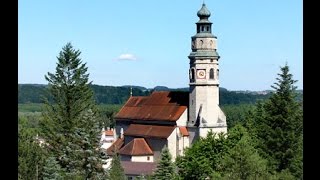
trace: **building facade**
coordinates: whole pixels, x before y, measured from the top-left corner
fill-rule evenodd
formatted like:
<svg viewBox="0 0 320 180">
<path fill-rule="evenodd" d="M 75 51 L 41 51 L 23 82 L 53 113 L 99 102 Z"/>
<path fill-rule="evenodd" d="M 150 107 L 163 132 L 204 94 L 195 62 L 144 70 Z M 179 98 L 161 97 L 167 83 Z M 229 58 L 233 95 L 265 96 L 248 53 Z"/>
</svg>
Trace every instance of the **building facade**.
<svg viewBox="0 0 320 180">
<path fill-rule="evenodd" d="M 108 156 L 118 152 L 126 174 L 131 177 L 143 174 L 151 174 L 156 166 L 156 162 L 159 160 L 162 149 L 167 146 L 171 154 L 174 161 L 177 156 L 184 154 L 185 148 L 191 146 L 195 140 L 201 137 L 206 137 L 209 131 L 216 133 L 227 133 L 227 128 L 226 117 L 220 108 L 219 103 L 219 56 L 217 50 L 217 39 L 212 32 L 212 23 L 208 20 L 211 14 L 204 3 L 198 13 L 199 20 L 196 24 L 196 34 L 191 37 L 191 52 L 188 57 L 190 61 L 189 77 L 189 92 L 170 92 L 162 91 L 154 92 L 149 96 L 131 96 L 115 117 L 116 123 L 115 131 L 116 133 L 116 140 L 107 150 Z M 143 170 L 138 168 L 143 166 Z"/>
</svg>

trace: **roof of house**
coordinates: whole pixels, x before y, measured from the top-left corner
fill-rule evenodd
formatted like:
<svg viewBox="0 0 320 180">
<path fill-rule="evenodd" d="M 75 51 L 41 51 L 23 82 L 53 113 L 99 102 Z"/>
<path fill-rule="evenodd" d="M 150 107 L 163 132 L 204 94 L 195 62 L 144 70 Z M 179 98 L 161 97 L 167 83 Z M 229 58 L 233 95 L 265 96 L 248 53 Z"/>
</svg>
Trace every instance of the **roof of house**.
<svg viewBox="0 0 320 180">
<path fill-rule="evenodd" d="M 125 136 L 146 137 L 144 138 L 168 138 L 171 134 L 175 128 L 177 126 L 170 126 L 152 125 L 133 124 L 130 124 L 130 125 L 124 133 Z"/>
<path fill-rule="evenodd" d="M 120 148 L 123 146 L 124 142 L 124 138 L 118 138 L 107 150 L 107 154 L 110 155 L 114 155 L 115 152 L 119 152 Z"/>
<path fill-rule="evenodd" d="M 153 152 L 147 143 L 144 138 L 135 138 L 127 144 L 122 148 L 119 150 L 119 154 L 124 155 L 130 155 L 134 156 L 141 155 L 153 155 Z"/>
<path fill-rule="evenodd" d="M 180 132 L 182 136 L 189 136 L 189 133 L 186 127 L 184 125 L 183 127 L 179 127 Z"/>
<path fill-rule="evenodd" d="M 125 161 L 121 161 L 121 164 L 124 170 L 124 173 L 127 175 L 140 175 L 144 174 L 145 175 L 149 175 L 153 173 L 153 172 L 157 167 L 157 163 L 153 162 L 137 162 Z"/>
<path fill-rule="evenodd" d="M 152 120 L 171 121 L 177 121 L 186 109 L 187 109 L 189 98 L 188 92 L 179 92 L 159 91 L 155 91 L 149 96 L 142 96 L 130 97 L 126 103 L 121 109 L 115 116 L 115 120 Z"/>
</svg>

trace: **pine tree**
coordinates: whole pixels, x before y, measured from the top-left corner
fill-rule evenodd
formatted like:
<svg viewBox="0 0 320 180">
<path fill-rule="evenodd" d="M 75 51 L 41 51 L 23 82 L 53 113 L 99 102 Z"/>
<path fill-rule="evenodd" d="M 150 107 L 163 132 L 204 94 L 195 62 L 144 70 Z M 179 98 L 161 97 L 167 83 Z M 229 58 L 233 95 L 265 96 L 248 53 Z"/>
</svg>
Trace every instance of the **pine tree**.
<svg viewBox="0 0 320 180">
<path fill-rule="evenodd" d="M 299 140 L 302 139 L 302 109 L 299 103 L 295 100 L 296 96 L 295 91 L 297 87 L 293 84 L 297 81 L 292 79 L 292 74 L 290 74 L 288 64 L 281 68 L 281 72 L 274 86 L 275 92 L 261 107 L 256 109 L 261 112 L 256 113 L 255 123 L 257 126 L 256 131 L 256 135 L 258 139 L 259 145 L 258 147 L 262 150 L 262 155 L 269 159 L 270 164 L 274 167 L 277 172 L 280 172 L 289 168 L 294 169 L 300 169 L 292 167 L 295 157 L 299 157 L 299 155 L 302 151 L 299 152 Z M 302 161 L 300 162 L 295 162 L 296 166 L 302 165 Z M 302 173 L 295 173 L 297 174 L 303 174 Z"/>
<path fill-rule="evenodd" d="M 62 174 L 63 170 L 62 171 L 61 167 L 56 160 L 55 157 L 49 157 L 46 161 L 46 163 L 43 169 L 43 180 L 62 180 L 63 178 Z"/>
<path fill-rule="evenodd" d="M 125 180 L 126 178 L 124 172 L 124 170 L 121 165 L 119 157 L 116 153 L 113 157 L 111 164 L 111 169 L 110 167 L 108 179 L 115 180 Z"/>
<path fill-rule="evenodd" d="M 175 167 L 172 161 L 172 158 L 168 148 L 165 146 L 162 150 L 159 163 L 158 163 L 156 171 L 154 172 L 153 179 L 162 180 L 172 179 L 176 177 Z"/>
<path fill-rule="evenodd" d="M 101 162 L 99 158 L 98 144 L 98 138 L 100 131 L 97 115 L 97 109 L 95 105 L 93 93 L 89 86 L 92 82 L 88 82 L 89 76 L 87 70 L 86 63 L 82 63 L 80 56 L 81 52 L 74 49 L 70 42 L 66 44 L 62 49 L 57 57 L 58 61 L 55 73 L 48 73 L 45 77 L 48 82 L 48 90 L 53 99 L 53 103 L 49 103 L 46 99 L 46 105 L 43 114 L 43 120 L 40 125 L 43 132 L 43 136 L 50 146 L 50 152 L 58 161 L 61 168 L 65 169 L 68 177 L 72 176 L 81 177 L 84 179 L 94 179 L 98 172 L 102 172 Z"/>
</svg>

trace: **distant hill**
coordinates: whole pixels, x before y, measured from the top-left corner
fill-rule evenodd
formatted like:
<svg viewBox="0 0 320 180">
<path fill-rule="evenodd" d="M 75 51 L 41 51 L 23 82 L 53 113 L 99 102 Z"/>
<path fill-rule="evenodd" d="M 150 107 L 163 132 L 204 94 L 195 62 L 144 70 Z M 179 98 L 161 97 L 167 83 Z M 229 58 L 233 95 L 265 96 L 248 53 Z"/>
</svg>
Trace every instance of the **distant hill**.
<svg viewBox="0 0 320 180">
<path fill-rule="evenodd" d="M 90 85 L 94 92 L 97 104 L 122 104 L 126 102 L 130 95 L 130 90 L 132 86 L 133 96 L 145 96 L 149 95 L 153 91 L 189 91 L 189 87 L 179 88 L 169 88 L 165 86 L 157 86 L 153 88 L 147 88 L 140 86 L 133 86 L 129 85 L 121 86 L 112 86 Z M 226 89 L 220 87 L 220 105 L 235 104 L 253 104 L 258 100 L 262 100 L 268 98 L 272 93 L 272 91 L 257 92 L 253 91 L 229 91 Z M 42 97 L 46 97 L 50 100 L 52 99 L 47 92 L 47 85 L 39 84 L 18 84 L 18 103 L 43 103 Z M 298 100 L 302 100 L 302 96 L 303 94 L 302 90 L 298 90 Z"/>
</svg>

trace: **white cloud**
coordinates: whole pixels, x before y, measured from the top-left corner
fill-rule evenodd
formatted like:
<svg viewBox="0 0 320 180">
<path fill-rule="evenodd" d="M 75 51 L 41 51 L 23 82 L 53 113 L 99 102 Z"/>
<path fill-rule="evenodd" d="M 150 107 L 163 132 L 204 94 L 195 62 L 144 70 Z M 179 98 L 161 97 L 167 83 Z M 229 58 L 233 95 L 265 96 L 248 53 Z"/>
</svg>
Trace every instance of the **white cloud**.
<svg viewBox="0 0 320 180">
<path fill-rule="evenodd" d="M 137 60 L 137 57 L 135 55 L 131 54 L 122 54 L 117 58 L 115 59 L 118 60 Z"/>
</svg>

